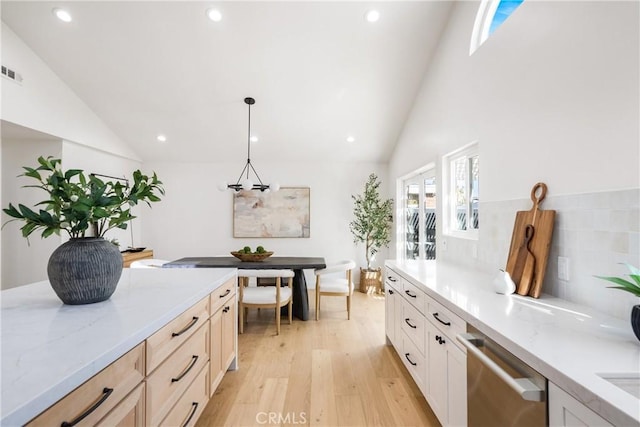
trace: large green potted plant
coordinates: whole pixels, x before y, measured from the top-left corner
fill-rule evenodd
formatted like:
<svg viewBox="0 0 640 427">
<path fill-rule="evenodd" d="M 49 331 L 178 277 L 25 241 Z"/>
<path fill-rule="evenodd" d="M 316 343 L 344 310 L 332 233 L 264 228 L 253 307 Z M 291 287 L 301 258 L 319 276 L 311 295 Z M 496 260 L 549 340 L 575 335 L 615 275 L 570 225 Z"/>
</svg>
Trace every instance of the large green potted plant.
<svg viewBox="0 0 640 427">
<path fill-rule="evenodd" d="M 360 283 L 360 291 L 365 292 L 381 289 L 381 268 L 372 268 L 372 263 L 381 246 L 387 247 L 390 241 L 390 234 L 392 222 L 393 204 L 393 199 L 382 200 L 378 190 L 381 184 L 376 174 L 371 173 L 365 185 L 364 194 L 353 196 L 354 204 L 354 219 L 350 224 L 350 229 L 356 244 L 364 242 L 367 265 L 365 269 L 361 268 Z"/>
<path fill-rule="evenodd" d="M 625 264 L 630 272 L 629 276 L 632 280 L 632 282 L 621 277 L 605 276 L 596 276 L 594 277 L 608 281 L 617 285 L 618 286 L 610 286 L 609 288 L 622 290 L 630 293 L 640 298 L 640 269 L 637 268 L 629 264 Z M 631 313 L 631 323 L 632 329 L 639 341 L 640 339 L 640 303 L 633 306 Z"/>
<path fill-rule="evenodd" d="M 48 198 L 40 202 L 32 209 L 22 204 L 12 205 L 2 211 L 12 218 L 9 222 L 17 220 L 25 222 L 21 229 L 23 237 L 27 238 L 38 229 L 43 238 L 64 232 L 71 238 L 53 252 L 49 260 L 47 270 L 50 283 L 59 298 L 66 304 L 88 304 L 106 300 L 113 294 L 122 272 L 122 257 L 117 246 L 104 239 L 105 232 L 115 228 L 126 229 L 128 222 L 135 218 L 129 209 L 141 202 L 156 202 L 160 200 L 159 194 L 164 194 L 164 190 L 155 173 L 150 177 L 137 170 L 133 172 L 132 184 L 127 181 L 104 181 L 92 174 L 86 175 L 80 169 L 61 170 L 61 159 L 38 157 L 38 167 L 22 167 L 26 171 L 21 175 L 33 179 L 38 183 L 24 187 L 40 188 L 48 194 Z"/>
</svg>

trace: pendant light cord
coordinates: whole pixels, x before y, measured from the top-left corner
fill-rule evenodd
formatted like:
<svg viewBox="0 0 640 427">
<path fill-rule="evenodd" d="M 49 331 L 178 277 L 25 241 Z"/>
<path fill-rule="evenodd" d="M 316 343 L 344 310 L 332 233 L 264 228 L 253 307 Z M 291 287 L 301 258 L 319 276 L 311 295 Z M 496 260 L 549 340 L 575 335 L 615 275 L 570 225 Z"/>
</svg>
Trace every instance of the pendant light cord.
<svg viewBox="0 0 640 427">
<path fill-rule="evenodd" d="M 248 131 L 247 152 L 247 164 L 250 165 L 250 152 L 251 124 L 251 105 L 249 102 L 248 107 Z M 247 169 L 247 179 L 249 179 L 249 168 L 245 168 Z"/>
</svg>

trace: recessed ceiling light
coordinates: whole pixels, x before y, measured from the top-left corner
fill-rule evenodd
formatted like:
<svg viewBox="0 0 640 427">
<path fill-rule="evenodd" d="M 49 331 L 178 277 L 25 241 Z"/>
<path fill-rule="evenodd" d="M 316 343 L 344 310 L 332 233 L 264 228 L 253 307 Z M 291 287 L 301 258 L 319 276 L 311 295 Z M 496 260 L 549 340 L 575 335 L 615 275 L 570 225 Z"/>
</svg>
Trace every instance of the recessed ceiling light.
<svg viewBox="0 0 640 427">
<path fill-rule="evenodd" d="M 216 9 L 212 8 L 208 9 L 207 10 L 207 15 L 209 19 L 215 22 L 217 22 L 221 21 L 222 17 L 222 15 L 220 11 Z"/>
<path fill-rule="evenodd" d="M 368 22 L 376 22 L 378 21 L 380 17 L 380 13 L 376 10 L 371 10 L 366 13 L 365 17 Z"/>
<path fill-rule="evenodd" d="M 258 142 L 258 137 L 256 136 L 251 136 L 250 139 L 251 142 Z"/>
<path fill-rule="evenodd" d="M 351 143 L 355 141 L 355 138 L 352 136 L 348 136 L 346 139 L 347 142 Z"/>
<path fill-rule="evenodd" d="M 59 8 L 54 8 L 52 11 L 55 16 L 62 21 L 67 23 L 72 21 L 72 17 L 70 13 L 67 11 L 63 9 Z"/>
<path fill-rule="evenodd" d="M 160 142 L 165 142 L 167 141 L 167 137 L 163 134 L 159 134 L 157 137 L 157 140 Z"/>
</svg>

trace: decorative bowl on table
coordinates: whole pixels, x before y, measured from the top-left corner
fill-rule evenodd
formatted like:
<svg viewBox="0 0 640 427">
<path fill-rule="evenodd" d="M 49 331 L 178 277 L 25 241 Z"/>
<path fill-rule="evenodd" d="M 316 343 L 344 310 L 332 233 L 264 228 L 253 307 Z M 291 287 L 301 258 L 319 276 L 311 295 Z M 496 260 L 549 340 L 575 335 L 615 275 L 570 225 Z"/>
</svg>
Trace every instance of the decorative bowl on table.
<svg viewBox="0 0 640 427">
<path fill-rule="evenodd" d="M 255 262 L 262 261 L 267 258 L 273 255 L 273 251 L 258 253 L 248 253 L 236 251 L 232 251 L 231 254 L 235 257 L 239 259 L 244 262 Z"/>
</svg>

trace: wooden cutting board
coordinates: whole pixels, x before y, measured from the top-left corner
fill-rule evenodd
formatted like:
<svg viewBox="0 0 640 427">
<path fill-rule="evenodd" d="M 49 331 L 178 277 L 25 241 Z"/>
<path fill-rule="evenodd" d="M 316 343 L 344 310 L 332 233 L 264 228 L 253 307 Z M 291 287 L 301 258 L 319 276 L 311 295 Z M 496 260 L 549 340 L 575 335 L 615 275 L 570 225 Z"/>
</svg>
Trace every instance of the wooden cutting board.
<svg viewBox="0 0 640 427">
<path fill-rule="evenodd" d="M 539 206 L 546 196 L 547 186 L 543 183 L 536 183 L 533 187 L 531 193 L 531 199 L 533 203 L 532 209 L 528 211 L 517 211 L 506 268 L 516 285 L 516 292 L 521 295 L 528 295 L 536 298 L 540 296 L 550 249 L 556 212 L 552 210 L 540 210 Z M 527 233 L 527 225 L 533 226 L 533 234 L 529 242 L 525 242 Z M 529 253 L 523 264 L 522 248 L 528 248 Z M 519 277 L 513 278 L 514 272 Z"/>
</svg>

